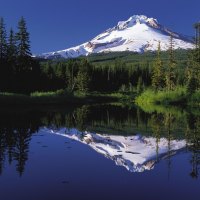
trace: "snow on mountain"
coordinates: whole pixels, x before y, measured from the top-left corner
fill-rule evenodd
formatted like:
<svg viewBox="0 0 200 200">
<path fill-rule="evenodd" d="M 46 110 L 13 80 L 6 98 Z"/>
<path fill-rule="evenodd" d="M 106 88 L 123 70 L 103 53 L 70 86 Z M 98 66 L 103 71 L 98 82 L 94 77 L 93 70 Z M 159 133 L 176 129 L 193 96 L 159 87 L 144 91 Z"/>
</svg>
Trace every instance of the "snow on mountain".
<svg viewBox="0 0 200 200">
<path fill-rule="evenodd" d="M 143 137 L 138 135 L 136 136 L 132 136 L 124 137 L 126 136 L 104 135 L 96 134 L 88 132 L 81 132 L 76 129 L 71 129 L 65 128 L 58 130 L 56 130 L 45 128 L 44 127 L 43 131 L 62 136 L 72 139 L 87 145 L 99 153 L 112 160 L 119 166 L 124 166 L 128 171 L 133 172 L 142 172 L 146 170 L 150 170 L 154 168 L 155 164 L 162 158 L 163 159 L 170 155 L 170 156 L 174 155 L 179 151 L 183 149 L 186 145 L 186 140 L 171 140 L 169 149 L 169 141 L 165 138 L 161 138 L 157 146 L 156 138 L 150 137 Z"/>
<path fill-rule="evenodd" d="M 129 51 L 142 53 L 146 51 L 153 51 L 157 50 L 159 40 L 161 43 L 161 50 L 167 50 L 169 46 L 169 38 L 171 34 L 174 39 L 174 49 L 188 49 L 193 48 L 193 44 L 191 38 L 174 32 L 159 24 L 157 20 L 153 18 L 149 18 L 143 15 L 135 15 L 131 17 L 126 21 L 122 21 L 118 22 L 117 26 L 109 29 L 99 35 L 90 41 L 75 47 L 55 52 L 45 53 L 39 56 L 43 58 L 61 58 L 59 57 L 68 58 L 74 58 L 80 56 L 86 56 L 93 53 L 108 52 L 114 52 Z"/>
</svg>

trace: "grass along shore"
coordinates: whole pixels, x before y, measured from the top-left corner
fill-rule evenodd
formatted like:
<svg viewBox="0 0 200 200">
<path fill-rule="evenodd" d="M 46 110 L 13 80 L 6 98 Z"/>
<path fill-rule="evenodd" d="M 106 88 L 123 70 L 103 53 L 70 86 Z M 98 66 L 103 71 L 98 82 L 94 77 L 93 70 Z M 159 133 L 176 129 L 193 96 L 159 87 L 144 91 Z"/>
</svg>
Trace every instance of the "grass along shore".
<svg viewBox="0 0 200 200">
<path fill-rule="evenodd" d="M 191 94 L 187 93 L 187 89 L 184 87 L 179 87 L 172 91 L 162 90 L 164 91 L 158 91 L 156 92 L 151 89 L 148 89 L 143 92 L 138 96 L 136 98 L 134 102 L 138 105 L 140 106 L 156 104 L 154 105 L 168 105 L 187 106 L 185 105 L 192 106 L 200 106 L 200 91 L 196 91 L 195 93 Z"/>
<path fill-rule="evenodd" d="M 28 95 L 15 93 L 4 92 L 0 93 L 0 105 L 55 105 L 80 104 L 99 103 L 120 102 L 124 102 L 131 101 L 132 96 L 116 92 L 117 93 L 99 93 L 95 92 L 91 93 L 87 93 L 87 94 L 75 92 L 76 93 L 70 93 L 65 90 L 56 90 L 58 91 L 40 92 L 34 92 Z"/>
<path fill-rule="evenodd" d="M 172 91 L 167 91 L 165 90 L 156 92 L 151 89 L 146 90 L 139 95 L 136 95 L 136 92 L 130 93 L 123 92 L 103 93 L 96 92 L 86 93 L 87 94 L 78 92 L 70 93 L 65 90 L 61 90 L 45 92 L 34 92 L 28 95 L 22 94 L 4 92 L 6 93 L 0 93 L 0 104 L 3 105 L 30 105 L 55 105 L 62 104 L 60 105 L 75 104 L 103 103 L 119 102 L 123 104 L 132 104 L 133 100 L 135 104 L 141 107 L 152 105 L 161 105 L 168 106 L 166 105 L 183 106 L 188 106 L 195 107 L 200 106 L 200 91 L 196 91 L 196 92 L 192 94 L 188 94 L 186 88 L 182 87 L 179 87 Z"/>
</svg>

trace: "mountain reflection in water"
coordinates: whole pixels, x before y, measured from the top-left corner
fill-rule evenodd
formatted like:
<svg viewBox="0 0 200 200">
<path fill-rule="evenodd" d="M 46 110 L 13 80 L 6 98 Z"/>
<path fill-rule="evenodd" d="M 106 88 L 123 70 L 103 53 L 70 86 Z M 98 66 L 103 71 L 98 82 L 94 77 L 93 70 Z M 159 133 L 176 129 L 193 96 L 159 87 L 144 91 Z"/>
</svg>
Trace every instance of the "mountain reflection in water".
<svg viewBox="0 0 200 200">
<path fill-rule="evenodd" d="M 89 145 L 93 149 L 99 153 L 112 160 L 119 166 L 124 166 L 128 171 L 133 172 L 142 172 L 145 170 L 149 170 L 153 169 L 155 164 L 161 159 L 165 159 L 169 157 L 174 155 L 182 150 L 186 147 L 186 140 L 171 140 L 170 142 L 165 138 L 161 138 L 157 142 L 156 138 L 137 135 L 135 136 L 126 136 L 128 137 L 121 136 L 96 134 L 88 132 L 81 132 L 76 129 L 68 129 L 64 128 L 60 130 L 54 130 L 44 129 L 40 131 L 42 131 L 66 137 L 80 142 Z"/>
<path fill-rule="evenodd" d="M 122 107 L 118 105 L 97 105 L 91 106 L 85 105 L 80 107 L 60 108 L 52 108 L 46 109 L 42 108 L 20 109 L 0 109 L 0 174 L 4 173 L 9 165 L 13 165 L 18 174 L 22 176 L 26 169 L 26 164 L 29 159 L 31 149 L 30 144 L 34 136 L 42 134 L 43 132 L 56 134 L 71 138 L 80 142 L 88 145 L 96 151 L 108 158 L 112 160 L 118 165 L 126 167 L 126 169 L 132 172 L 140 172 L 154 168 L 155 164 L 160 163 L 161 160 L 166 159 L 170 161 L 171 157 L 175 158 L 178 152 L 187 152 L 190 156 L 188 160 L 191 170 L 187 173 L 193 178 L 198 178 L 199 174 L 200 164 L 200 113 L 196 110 L 182 110 L 171 108 L 164 109 L 160 108 L 153 110 L 147 110 L 143 111 L 138 108 Z"/>
</svg>

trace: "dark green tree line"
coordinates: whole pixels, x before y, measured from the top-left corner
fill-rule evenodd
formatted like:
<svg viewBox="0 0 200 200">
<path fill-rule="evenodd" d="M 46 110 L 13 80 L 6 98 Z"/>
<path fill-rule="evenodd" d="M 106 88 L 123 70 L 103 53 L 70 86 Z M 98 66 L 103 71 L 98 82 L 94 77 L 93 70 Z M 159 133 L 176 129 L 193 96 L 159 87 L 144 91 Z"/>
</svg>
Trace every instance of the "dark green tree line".
<svg viewBox="0 0 200 200">
<path fill-rule="evenodd" d="M 30 44 L 29 33 L 28 33 L 25 19 L 22 17 L 19 21 L 16 34 L 11 28 L 8 37 L 7 35 L 5 25 L 3 18 L 0 19 L 0 80 L 0 92 L 19 92 L 26 93 L 35 90 L 39 84 L 36 83 L 39 81 L 40 71 L 40 67 L 38 62 L 31 57 Z"/>
</svg>

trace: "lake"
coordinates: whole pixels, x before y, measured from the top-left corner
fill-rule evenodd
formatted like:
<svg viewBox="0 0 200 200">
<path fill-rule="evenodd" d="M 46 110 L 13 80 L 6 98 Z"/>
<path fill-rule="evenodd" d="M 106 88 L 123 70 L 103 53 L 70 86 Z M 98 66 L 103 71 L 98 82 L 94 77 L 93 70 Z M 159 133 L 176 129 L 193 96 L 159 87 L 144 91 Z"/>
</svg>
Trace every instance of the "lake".
<svg viewBox="0 0 200 200">
<path fill-rule="evenodd" d="M 91 105 L 60 107 L 32 107 L 18 108 L 14 107 L 0 108 L 0 194 L 2 200 L 62 200 L 66 199 L 79 200 L 85 199 L 89 200 L 106 199 L 131 199 L 144 200 L 148 199 L 159 200 L 170 200 L 183 199 L 200 200 L 200 180 L 199 176 L 200 168 L 200 111 L 196 109 L 184 109 L 172 107 L 164 108 L 160 106 L 147 107 L 140 109 L 134 106 L 122 106 L 118 104 L 103 104 L 101 105 Z"/>
</svg>

